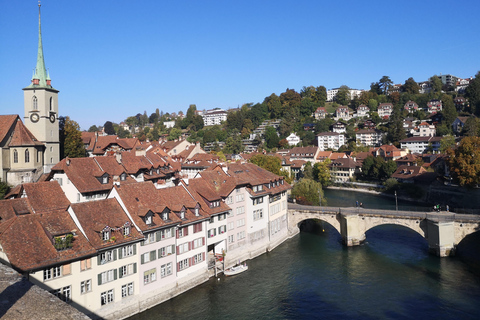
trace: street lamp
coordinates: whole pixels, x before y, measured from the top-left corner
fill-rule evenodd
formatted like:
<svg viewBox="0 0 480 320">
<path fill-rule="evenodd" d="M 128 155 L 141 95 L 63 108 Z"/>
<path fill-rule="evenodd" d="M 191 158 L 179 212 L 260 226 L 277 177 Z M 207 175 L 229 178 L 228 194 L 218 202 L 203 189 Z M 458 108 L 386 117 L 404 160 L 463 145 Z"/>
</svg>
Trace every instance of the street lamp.
<svg viewBox="0 0 480 320">
<path fill-rule="evenodd" d="M 397 197 L 397 193 L 395 190 L 395 197 L 396 207 L 396 211 L 398 211 L 398 202 Z"/>
</svg>

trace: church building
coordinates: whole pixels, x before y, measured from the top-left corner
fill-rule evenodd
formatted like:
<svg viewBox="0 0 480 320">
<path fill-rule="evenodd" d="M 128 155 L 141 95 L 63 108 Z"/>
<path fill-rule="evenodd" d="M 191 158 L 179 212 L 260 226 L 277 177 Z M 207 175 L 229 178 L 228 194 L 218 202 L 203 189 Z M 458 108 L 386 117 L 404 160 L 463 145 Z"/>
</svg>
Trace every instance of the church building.
<svg viewBox="0 0 480 320">
<path fill-rule="evenodd" d="M 0 160 L 0 166 L 2 170 L 1 180 L 12 186 L 29 182 L 36 182 L 42 174 L 49 173 L 51 169 L 60 159 L 59 127 L 58 118 L 58 91 L 52 87 L 50 78 L 44 63 L 41 27 L 40 3 L 39 6 L 39 33 L 37 59 L 36 65 L 30 85 L 24 88 L 24 124 L 18 115 L 0 115 L 0 146 L 2 153 Z"/>
</svg>

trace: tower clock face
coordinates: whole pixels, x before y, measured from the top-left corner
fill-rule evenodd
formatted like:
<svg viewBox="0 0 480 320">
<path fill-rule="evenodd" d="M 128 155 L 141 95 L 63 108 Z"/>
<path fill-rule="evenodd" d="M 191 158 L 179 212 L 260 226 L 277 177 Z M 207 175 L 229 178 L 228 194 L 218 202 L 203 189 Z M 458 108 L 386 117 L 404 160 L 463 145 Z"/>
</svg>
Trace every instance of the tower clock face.
<svg viewBox="0 0 480 320">
<path fill-rule="evenodd" d="M 30 120 L 35 123 L 39 121 L 39 115 L 36 113 L 32 113 L 30 116 Z"/>
<path fill-rule="evenodd" d="M 55 114 L 50 114 L 50 117 L 49 118 L 51 123 L 54 123 L 56 119 Z"/>
</svg>

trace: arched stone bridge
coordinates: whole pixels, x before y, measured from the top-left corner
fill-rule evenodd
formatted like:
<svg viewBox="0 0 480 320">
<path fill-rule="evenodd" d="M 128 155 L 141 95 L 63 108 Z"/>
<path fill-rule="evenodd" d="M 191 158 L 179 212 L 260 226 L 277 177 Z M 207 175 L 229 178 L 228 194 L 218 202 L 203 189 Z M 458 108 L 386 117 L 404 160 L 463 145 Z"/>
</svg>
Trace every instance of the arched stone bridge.
<svg viewBox="0 0 480 320">
<path fill-rule="evenodd" d="M 414 230 L 427 240 L 430 252 L 442 257 L 453 255 L 456 247 L 466 236 L 480 230 L 480 215 L 458 214 L 447 212 L 424 212 L 381 210 L 358 208 L 348 208 L 307 206 L 288 203 L 288 221 L 289 235 L 293 236 L 299 232 L 299 226 L 302 221 L 309 219 L 316 219 L 327 222 L 339 232 L 345 245 L 352 246 L 361 244 L 365 239 L 365 233 L 370 229 L 379 225 L 392 224 L 403 226 Z"/>
</svg>

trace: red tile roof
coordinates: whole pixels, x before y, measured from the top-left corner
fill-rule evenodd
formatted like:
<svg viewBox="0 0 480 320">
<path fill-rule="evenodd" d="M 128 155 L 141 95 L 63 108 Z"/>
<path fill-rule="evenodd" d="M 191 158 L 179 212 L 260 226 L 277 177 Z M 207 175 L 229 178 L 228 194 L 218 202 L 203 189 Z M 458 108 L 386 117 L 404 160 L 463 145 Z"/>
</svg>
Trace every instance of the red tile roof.
<svg viewBox="0 0 480 320">
<path fill-rule="evenodd" d="M 56 172 L 62 172 L 66 173 L 68 177 L 75 187 L 82 193 L 96 192 L 103 191 L 107 191 L 111 189 L 113 182 L 110 176 L 107 184 L 103 184 L 97 179 L 103 176 L 106 172 L 102 170 L 94 158 L 90 157 L 91 158 L 67 158 L 62 160 L 53 167 L 50 176 L 51 179 Z"/>
<path fill-rule="evenodd" d="M 71 208 L 77 217 L 79 222 L 82 226 L 89 241 L 94 248 L 99 249 L 115 246 L 122 243 L 127 243 L 136 240 L 143 239 L 143 236 L 133 227 L 130 228 L 130 236 L 126 237 L 123 236 L 123 227 L 132 222 L 129 218 L 116 199 L 108 199 L 72 204 Z M 111 230 L 111 237 L 115 236 L 115 241 L 106 241 L 102 239 L 102 231 L 108 228 Z"/>
</svg>

